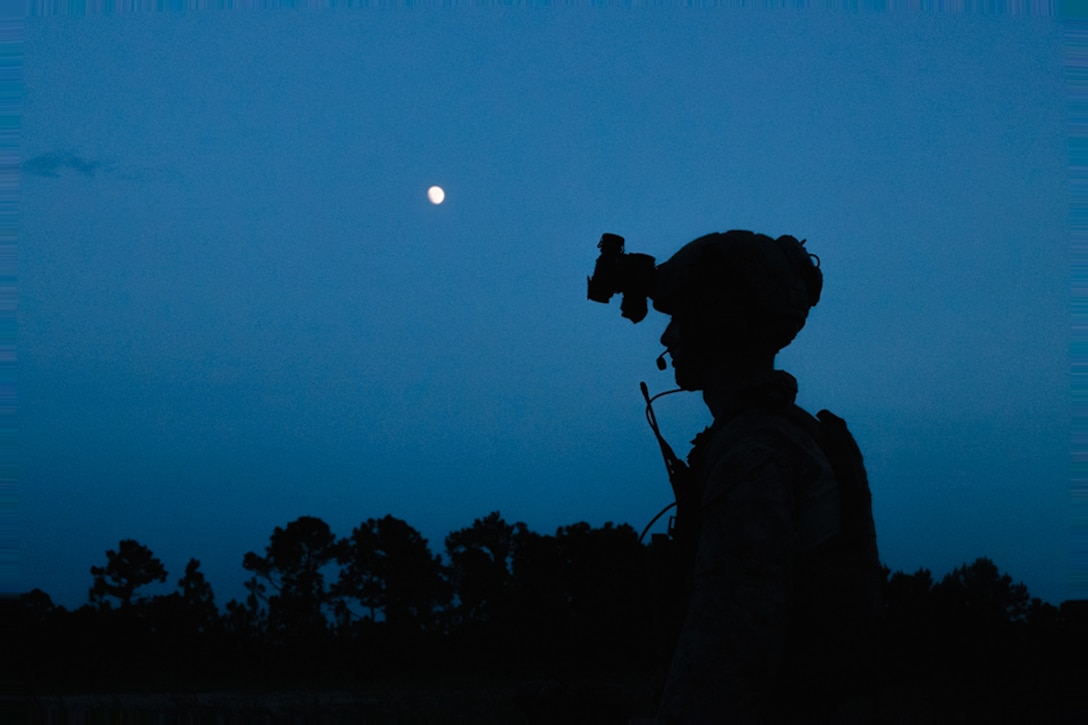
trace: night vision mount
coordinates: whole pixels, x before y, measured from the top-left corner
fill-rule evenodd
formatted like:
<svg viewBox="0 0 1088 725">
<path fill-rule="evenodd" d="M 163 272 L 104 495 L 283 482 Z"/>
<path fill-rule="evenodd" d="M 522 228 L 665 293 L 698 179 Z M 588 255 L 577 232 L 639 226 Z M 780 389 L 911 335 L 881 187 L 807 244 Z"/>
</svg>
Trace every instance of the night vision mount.
<svg viewBox="0 0 1088 725">
<path fill-rule="evenodd" d="M 622 295 L 621 308 L 622 316 L 637 323 L 644 319 L 648 311 L 647 298 L 652 296 L 654 280 L 655 260 L 653 256 L 639 253 L 628 254 L 624 252 L 624 237 L 605 232 L 598 243 L 600 254 L 595 264 L 593 275 L 588 278 L 588 299 L 602 303 L 608 303 L 612 296 L 617 293 Z"/>
</svg>

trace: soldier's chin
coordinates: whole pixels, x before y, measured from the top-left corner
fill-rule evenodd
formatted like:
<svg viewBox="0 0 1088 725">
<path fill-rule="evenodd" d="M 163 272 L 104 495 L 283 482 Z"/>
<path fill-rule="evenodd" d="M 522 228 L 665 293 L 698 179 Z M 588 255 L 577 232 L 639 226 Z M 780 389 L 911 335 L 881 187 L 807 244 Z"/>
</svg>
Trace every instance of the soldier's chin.
<svg viewBox="0 0 1088 725">
<path fill-rule="evenodd" d="M 674 375 L 675 381 L 678 387 L 684 390 L 691 391 L 696 391 L 704 389 L 704 382 L 701 375 L 685 366 L 674 368 Z"/>
</svg>

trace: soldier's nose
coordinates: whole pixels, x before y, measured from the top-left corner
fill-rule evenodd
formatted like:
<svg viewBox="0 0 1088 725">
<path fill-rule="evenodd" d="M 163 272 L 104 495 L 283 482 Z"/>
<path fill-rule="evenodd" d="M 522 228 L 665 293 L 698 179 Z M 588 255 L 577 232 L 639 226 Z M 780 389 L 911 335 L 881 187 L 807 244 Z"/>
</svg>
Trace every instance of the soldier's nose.
<svg viewBox="0 0 1088 725">
<path fill-rule="evenodd" d="M 669 348 L 676 340 L 676 326 L 674 321 L 670 321 L 663 333 L 660 339 L 661 344 Z"/>
</svg>

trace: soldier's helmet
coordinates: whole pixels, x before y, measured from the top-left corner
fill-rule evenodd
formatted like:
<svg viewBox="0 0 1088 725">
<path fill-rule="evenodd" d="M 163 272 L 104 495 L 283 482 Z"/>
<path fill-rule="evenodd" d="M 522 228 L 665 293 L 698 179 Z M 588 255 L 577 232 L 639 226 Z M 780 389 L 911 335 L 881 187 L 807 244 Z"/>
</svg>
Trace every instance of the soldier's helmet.
<svg viewBox="0 0 1088 725">
<path fill-rule="evenodd" d="M 808 253 L 802 241 L 788 235 L 775 238 L 746 231 L 737 230 L 706 235 L 688 243 L 656 269 L 652 296 L 654 309 L 688 321 L 704 334 L 717 337 L 726 336 L 736 342 L 776 352 L 790 343 L 805 324 L 810 309 L 819 302 L 823 281 L 818 258 Z"/>
</svg>

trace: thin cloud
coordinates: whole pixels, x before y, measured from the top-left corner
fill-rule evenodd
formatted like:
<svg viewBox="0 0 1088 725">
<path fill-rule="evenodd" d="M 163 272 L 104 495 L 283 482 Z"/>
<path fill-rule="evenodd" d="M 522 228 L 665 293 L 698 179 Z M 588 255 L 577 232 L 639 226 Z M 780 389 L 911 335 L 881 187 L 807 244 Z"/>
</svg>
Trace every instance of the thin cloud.
<svg viewBox="0 0 1088 725">
<path fill-rule="evenodd" d="M 22 171 L 40 176 L 55 178 L 59 177 L 63 171 L 68 170 L 77 172 L 89 178 L 93 178 L 98 170 L 103 168 L 103 164 L 98 161 L 90 161 L 72 152 L 48 152 L 34 157 L 23 162 Z"/>
</svg>

